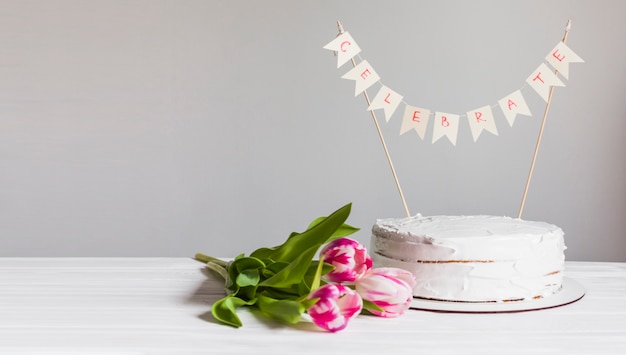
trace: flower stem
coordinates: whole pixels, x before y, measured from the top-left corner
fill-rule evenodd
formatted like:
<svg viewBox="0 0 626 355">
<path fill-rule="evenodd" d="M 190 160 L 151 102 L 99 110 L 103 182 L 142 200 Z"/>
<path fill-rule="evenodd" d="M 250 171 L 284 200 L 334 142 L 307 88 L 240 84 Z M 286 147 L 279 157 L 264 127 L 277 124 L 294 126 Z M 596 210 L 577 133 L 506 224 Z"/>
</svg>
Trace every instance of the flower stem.
<svg viewBox="0 0 626 355">
<path fill-rule="evenodd" d="M 324 255 L 320 255 L 320 259 L 319 259 L 315 275 L 314 276 L 311 287 L 311 292 L 315 291 L 316 290 L 320 287 L 322 270 L 324 265 Z"/>
<path fill-rule="evenodd" d="M 197 260 L 204 263 L 209 263 L 209 262 L 220 265 L 221 266 L 226 269 L 227 268 L 229 263 L 226 261 L 213 257 L 200 253 L 196 253 L 195 258 Z"/>
</svg>

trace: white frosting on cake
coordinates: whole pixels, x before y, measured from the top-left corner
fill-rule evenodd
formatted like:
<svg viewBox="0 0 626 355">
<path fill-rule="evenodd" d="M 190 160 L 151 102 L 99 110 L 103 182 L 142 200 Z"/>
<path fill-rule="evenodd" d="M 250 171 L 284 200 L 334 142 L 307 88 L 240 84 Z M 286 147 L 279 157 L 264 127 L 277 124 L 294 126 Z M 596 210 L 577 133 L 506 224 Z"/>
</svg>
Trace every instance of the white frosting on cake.
<svg viewBox="0 0 626 355">
<path fill-rule="evenodd" d="M 415 274 L 417 281 L 414 291 L 414 296 L 423 298 L 453 301 L 482 302 L 523 300 L 550 296 L 559 290 L 562 284 L 565 245 L 563 231 L 557 226 L 543 222 L 526 221 L 507 217 L 485 216 L 439 216 L 425 217 L 419 215 L 409 218 L 381 219 L 372 227 L 372 243 L 371 252 L 375 267 L 390 266 L 402 268 Z"/>
</svg>

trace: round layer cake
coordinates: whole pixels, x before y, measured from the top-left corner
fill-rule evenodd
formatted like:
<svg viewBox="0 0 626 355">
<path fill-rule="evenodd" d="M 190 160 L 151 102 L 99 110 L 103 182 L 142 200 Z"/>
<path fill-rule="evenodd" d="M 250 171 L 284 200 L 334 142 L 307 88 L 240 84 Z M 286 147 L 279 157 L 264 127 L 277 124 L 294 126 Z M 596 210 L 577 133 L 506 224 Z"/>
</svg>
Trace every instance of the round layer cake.
<svg viewBox="0 0 626 355">
<path fill-rule="evenodd" d="M 372 228 L 371 254 L 376 267 L 389 266 L 403 268 L 415 274 L 417 282 L 413 292 L 415 297 L 446 301 L 475 302 L 495 302 L 518 301 L 547 297 L 559 291 L 562 285 L 564 262 L 564 234 L 560 227 L 547 223 L 528 221 L 506 217 L 488 216 L 437 216 L 425 217 L 419 215 L 409 218 L 380 219 Z"/>
</svg>

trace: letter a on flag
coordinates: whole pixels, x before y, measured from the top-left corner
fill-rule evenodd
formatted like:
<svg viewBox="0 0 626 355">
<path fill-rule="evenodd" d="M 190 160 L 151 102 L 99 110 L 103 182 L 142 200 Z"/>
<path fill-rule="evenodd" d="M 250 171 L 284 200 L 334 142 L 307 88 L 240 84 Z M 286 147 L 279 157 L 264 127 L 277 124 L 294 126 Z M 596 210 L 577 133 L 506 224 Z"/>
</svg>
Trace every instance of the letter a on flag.
<svg viewBox="0 0 626 355">
<path fill-rule="evenodd" d="M 562 42 L 559 42 L 553 50 L 546 56 L 546 60 L 567 79 L 569 75 L 569 63 L 579 63 L 585 61 L 581 58 Z"/>
<path fill-rule="evenodd" d="M 433 134 L 433 138 L 432 143 L 434 143 L 442 137 L 445 136 L 448 138 L 453 145 L 456 145 L 459 123 L 459 115 L 444 113 L 440 112 L 436 112 L 435 116 Z"/>
<path fill-rule="evenodd" d="M 544 62 L 527 78 L 526 82 L 547 102 L 551 85 L 552 86 L 566 86 L 549 68 Z"/>
<path fill-rule="evenodd" d="M 361 52 L 360 48 L 348 32 L 344 32 L 326 45 L 322 48 L 334 51 L 337 55 L 337 68 L 341 67 L 344 64 L 356 55 Z"/>
<path fill-rule="evenodd" d="M 501 99 L 498 102 L 502 111 L 511 127 L 512 127 L 517 114 L 520 114 L 528 116 L 532 116 L 531 111 L 530 111 L 520 90 L 518 90 Z"/>
<path fill-rule="evenodd" d="M 355 80 L 355 96 L 361 93 L 375 83 L 381 79 L 374 70 L 369 64 L 366 60 L 364 60 L 348 72 L 341 77 L 344 79 Z"/>
<path fill-rule="evenodd" d="M 384 110 L 386 121 L 388 122 L 402 100 L 403 96 L 383 85 L 371 103 L 367 110 L 370 111 L 383 108 Z"/>
<path fill-rule="evenodd" d="M 498 134 L 495 123 L 491 108 L 490 106 L 483 106 L 483 107 L 467 112 L 467 115 L 469 122 L 474 141 L 475 143 L 483 130 L 486 130 L 493 134 L 497 136 Z"/>
</svg>

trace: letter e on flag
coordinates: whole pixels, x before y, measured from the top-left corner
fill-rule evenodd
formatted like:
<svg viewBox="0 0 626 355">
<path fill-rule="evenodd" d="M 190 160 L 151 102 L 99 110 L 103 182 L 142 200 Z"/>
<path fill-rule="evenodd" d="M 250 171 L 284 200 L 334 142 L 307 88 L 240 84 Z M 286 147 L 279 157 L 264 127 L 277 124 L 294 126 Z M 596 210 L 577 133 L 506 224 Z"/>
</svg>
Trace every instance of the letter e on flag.
<svg viewBox="0 0 626 355">
<path fill-rule="evenodd" d="M 546 60 L 562 75 L 567 79 L 569 78 L 569 63 L 580 63 L 585 61 L 571 50 L 566 44 L 561 41 L 556 46 L 546 57 Z"/>
<path fill-rule="evenodd" d="M 414 128 L 418 135 L 423 141 L 425 134 L 426 128 L 428 124 L 430 115 L 430 110 L 422 108 L 406 105 L 403 117 L 400 134 L 400 136 Z"/>
<path fill-rule="evenodd" d="M 341 77 L 344 79 L 355 80 L 355 96 L 361 93 L 367 89 L 375 83 L 381 79 L 378 75 L 366 60 L 364 60 L 348 72 Z"/>
</svg>

